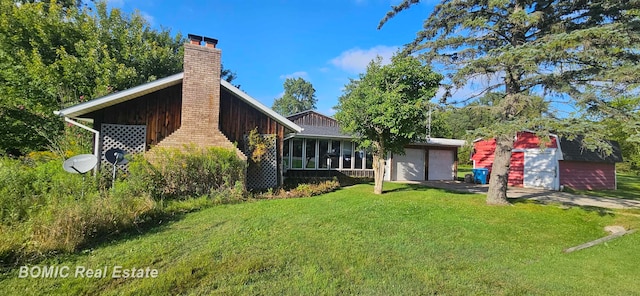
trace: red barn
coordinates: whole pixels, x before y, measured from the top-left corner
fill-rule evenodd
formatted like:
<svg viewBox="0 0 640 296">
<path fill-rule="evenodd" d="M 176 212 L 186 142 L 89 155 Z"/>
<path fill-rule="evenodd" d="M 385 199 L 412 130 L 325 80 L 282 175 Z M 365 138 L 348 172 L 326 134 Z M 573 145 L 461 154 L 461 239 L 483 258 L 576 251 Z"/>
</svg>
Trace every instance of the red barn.
<svg viewBox="0 0 640 296">
<path fill-rule="evenodd" d="M 580 137 L 572 141 L 553 135 L 542 146 L 541 139 L 531 132 L 521 132 L 517 134 L 512 153 L 508 182 L 509 186 L 541 188 L 557 190 L 564 186 L 576 189 L 594 190 L 599 189 L 617 189 L 615 163 L 622 161 L 621 151 L 617 142 L 611 141 L 613 153 L 607 155 L 599 151 L 593 151 L 583 148 Z M 495 146 L 495 140 L 479 140 L 474 142 L 474 152 L 471 157 L 474 168 L 492 168 Z"/>
</svg>

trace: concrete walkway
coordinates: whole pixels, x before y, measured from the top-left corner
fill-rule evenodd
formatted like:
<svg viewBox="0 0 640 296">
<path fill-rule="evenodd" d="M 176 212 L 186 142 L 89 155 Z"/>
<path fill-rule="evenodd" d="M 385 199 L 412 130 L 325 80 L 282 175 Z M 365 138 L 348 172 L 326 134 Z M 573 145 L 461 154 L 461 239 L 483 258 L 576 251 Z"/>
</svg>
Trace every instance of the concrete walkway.
<svg viewBox="0 0 640 296">
<path fill-rule="evenodd" d="M 513 199 L 518 199 L 523 198 L 538 201 L 542 203 L 559 203 L 568 205 L 605 208 L 614 209 L 640 209 L 640 200 L 634 200 L 615 198 L 608 198 L 574 194 L 563 192 L 538 189 L 514 187 L 509 187 L 507 193 L 508 198 Z M 488 185 L 465 183 L 454 181 L 417 181 L 415 182 L 409 181 L 403 183 L 416 184 L 420 184 L 428 187 L 444 189 L 453 191 L 486 194 L 488 190 Z"/>
</svg>

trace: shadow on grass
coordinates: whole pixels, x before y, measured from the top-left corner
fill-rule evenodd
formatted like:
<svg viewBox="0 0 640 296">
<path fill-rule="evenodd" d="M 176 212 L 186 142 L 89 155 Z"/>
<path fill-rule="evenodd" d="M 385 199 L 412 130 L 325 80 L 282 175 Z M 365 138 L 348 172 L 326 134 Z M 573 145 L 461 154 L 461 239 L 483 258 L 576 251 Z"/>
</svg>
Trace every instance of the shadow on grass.
<svg viewBox="0 0 640 296">
<path fill-rule="evenodd" d="M 430 188 L 417 184 L 401 184 L 404 186 L 400 187 L 386 190 L 383 189 L 383 194 L 396 192 L 411 191 L 425 191 L 429 189 L 431 189 Z"/>
<path fill-rule="evenodd" d="M 422 184 L 403 184 L 403 187 L 395 188 L 383 191 L 383 195 L 385 193 L 397 192 L 408 191 L 420 191 L 435 190 L 440 191 L 445 193 L 462 194 L 476 194 L 479 192 L 473 192 L 458 190 L 441 188 L 437 187 L 434 187 Z"/>
<path fill-rule="evenodd" d="M 597 213 L 600 217 L 609 216 L 615 216 L 614 212 L 610 209 L 600 207 L 580 205 L 573 203 L 569 202 L 551 201 L 544 201 L 532 199 L 529 197 L 521 197 L 517 198 L 509 199 L 510 204 L 523 204 L 546 205 L 556 205 L 561 206 L 563 210 L 569 210 L 572 208 L 579 208 L 584 211 Z"/>
</svg>

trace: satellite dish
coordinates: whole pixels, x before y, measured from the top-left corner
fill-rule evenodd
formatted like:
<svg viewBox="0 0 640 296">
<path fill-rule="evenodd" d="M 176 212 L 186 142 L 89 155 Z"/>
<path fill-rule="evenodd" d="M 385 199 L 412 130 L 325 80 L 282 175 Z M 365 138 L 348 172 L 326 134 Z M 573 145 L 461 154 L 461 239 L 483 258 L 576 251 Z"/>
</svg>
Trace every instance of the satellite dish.
<svg viewBox="0 0 640 296">
<path fill-rule="evenodd" d="M 128 160 L 124 157 L 127 153 L 127 152 L 121 149 L 115 148 L 114 148 L 107 150 L 105 153 L 105 157 L 108 162 L 112 164 L 119 165 L 128 163 Z"/>
<path fill-rule="evenodd" d="M 64 170 L 71 173 L 76 173 L 83 174 L 91 170 L 96 166 L 98 161 L 96 156 L 92 154 L 80 154 L 82 155 L 77 155 L 68 159 L 64 161 L 63 166 Z"/>
</svg>

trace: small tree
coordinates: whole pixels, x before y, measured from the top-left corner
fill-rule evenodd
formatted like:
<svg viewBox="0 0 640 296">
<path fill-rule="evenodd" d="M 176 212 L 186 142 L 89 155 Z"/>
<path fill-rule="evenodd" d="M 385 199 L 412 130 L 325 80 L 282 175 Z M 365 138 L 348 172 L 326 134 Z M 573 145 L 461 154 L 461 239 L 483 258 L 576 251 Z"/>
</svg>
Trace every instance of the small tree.
<svg viewBox="0 0 640 296">
<path fill-rule="evenodd" d="M 288 115 L 308 110 L 315 109 L 317 100 L 315 96 L 315 90 L 310 82 L 307 81 L 299 77 L 297 78 L 287 78 L 284 83 L 284 94 L 282 97 L 275 100 L 272 109 L 282 115 Z"/>
<path fill-rule="evenodd" d="M 382 59 L 379 57 L 368 65 L 366 74 L 361 74 L 358 80 L 352 80 L 345 87 L 344 93 L 339 99 L 339 104 L 334 108 L 338 111 L 335 116 L 344 131 L 353 134 L 361 147 L 371 149 L 373 153 L 373 164 L 375 184 L 374 193 L 381 194 L 382 190 L 385 161 L 387 153 L 404 154 L 404 146 L 415 140 L 417 135 L 423 132 L 428 100 L 434 96 L 438 88 L 442 75 L 433 72 L 430 67 L 423 64 L 415 58 L 410 56 L 403 57 L 394 56 L 390 65 L 382 65 Z"/>
</svg>

